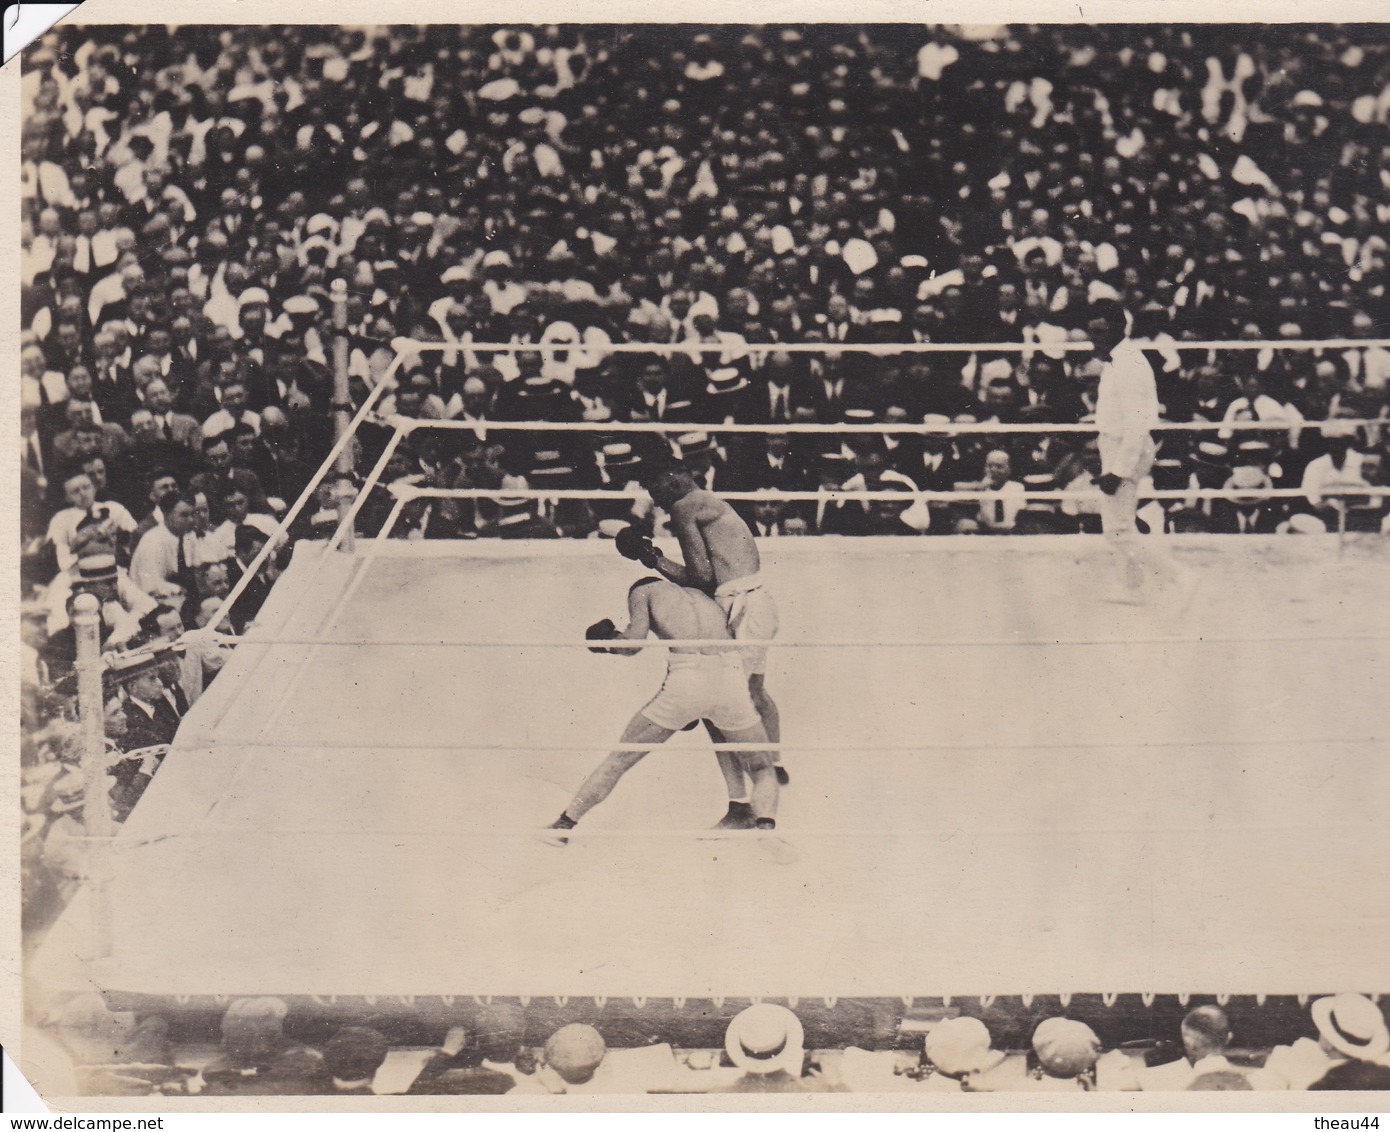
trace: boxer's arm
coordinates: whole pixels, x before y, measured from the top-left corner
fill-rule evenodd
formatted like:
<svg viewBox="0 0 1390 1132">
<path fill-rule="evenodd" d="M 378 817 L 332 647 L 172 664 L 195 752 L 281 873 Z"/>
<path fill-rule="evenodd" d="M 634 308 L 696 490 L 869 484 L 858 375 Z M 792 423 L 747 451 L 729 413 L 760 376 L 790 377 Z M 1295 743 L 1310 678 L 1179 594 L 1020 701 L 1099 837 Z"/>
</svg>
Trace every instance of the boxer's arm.
<svg viewBox="0 0 1390 1132">
<path fill-rule="evenodd" d="M 638 642 L 627 647 L 617 646 L 610 647 L 608 651 L 619 655 L 632 656 L 641 651 L 641 643 L 651 631 L 650 601 L 649 587 L 643 586 L 629 593 L 629 625 L 613 639 Z"/>
<path fill-rule="evenodd" d="M 658 561 L 657 570 L 670 580 L 680 585 L 712 592 L 716 582 L 713 567 L 703 532 L 698 521 L 698 502 L 687 498 L 674 504 L 671 514 L 671 527 L 680 544 L 685 562 L 683 566 L 666 559 Z"/>
</svg>

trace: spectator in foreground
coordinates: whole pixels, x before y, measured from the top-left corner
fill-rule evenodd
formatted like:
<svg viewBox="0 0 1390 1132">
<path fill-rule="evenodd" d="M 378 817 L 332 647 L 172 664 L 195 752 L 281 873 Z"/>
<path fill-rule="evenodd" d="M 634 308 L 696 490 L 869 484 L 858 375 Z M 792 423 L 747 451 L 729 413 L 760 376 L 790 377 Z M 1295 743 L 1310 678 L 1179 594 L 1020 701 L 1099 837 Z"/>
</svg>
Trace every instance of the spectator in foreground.
<svg viewBox="0 0 1390 1132">
<path fill-rule="evenodd" d="M 1252 1083 L 1259 1089 L 1303 1090 L 1308 1088 L 1334 1068 L 1353 1061 L 1382 1065 L 1390 1054 L 1390 1032 L 1381 1008 L 1363 995 L 1347 993 L 1321 998 L 1313 1002 L 1309 1012 L 1318 1032 L 1318 1039 L 1300 1038 L 1291 1044 L 1272 1049 L 1262 1068 L 1252 1074 Z"/>
<path fill-rule="evenodd" d="M 57 1020 L 56 1037 L 71 1056 L 79 1093 L 87 1095 L 146 1096 L 158 1093 L 160 1085 L 182 1079 L 185 1074 L 173 1067 L 168 1034 L 168 1020 L 156 1014 L 139 1020 L 133 1014 L 112 1012 L 98 994 L 79 994 L 65 1003 Z"/>
<path fill-rule="evenodd" d="M 213 1096 L 250 1096 L 313 1095 L 333 1090 L 320 1051 L 288 1041 L 283 1034 L 283 1025 L 288 1012 L 286 1004 L 276 997 L 240 998 L 230 1005 L 222 1020 L 222 1054 L 202 1071 L 203 1094 Z"/>
<path fill-rule="evenodd" d="M 1190 1010 L 1183 1019 L 1180 1027 L 1182 1050 L 1181 1055 L 1154 1065 L 1145 1065 L 1131 1061 L 1123 1051 L 1113 1050 L 1103 1057 L 1097 1067 L 1106 1089 L 1133 1091 L 1178 1091 L 1192 1087 L 1195 1080 L 1205 1075 L 1241 1073 L 1225 1058 L 1225 1050 L 1232 1037 L 1228 1016 L 1219 1006 L 1203 1005 Z"/>
<path fill-rule="evenodd" d="M 406 1092 L 410 1095 L 501 1095 L 512 1091 L 522 1075 L 514 1064 L 524 1039 L 526 1020 L 523 1010 L 511 1004 L 497 1003 L 485 1008 L 471 1032 L 461 1024 L 449 1029 L 439 1050 L 431 1054 Z"/>
<path fill-rule="evenodd" d="M 1335 1065 L 1320 1078 L 1308 1086 L 1309 1091 L 1390 1091 L 1390 1066 L 1358 1060 Z"/>
<path fill-rule="evenodd" d="M 373 1095 L 372 1080 L 385 1061 L 389 1047 L 386 1039 L 378 1030 L 363 1026 L 348 1026 L 340 1029 L 323 1048 L 323 1066 L 331 1081 L 331 1094 L 336 1095 Z"/>
<path fill-rule="evenodd" d="M 772 1003 L 756 1003 L 731 1019 L 725 1035 L 725 1053 L 734 1066 L 742 1070 L 742 1076 L 731 1085 L 715 1091 L 726 1093 L 783 1093 L 840 1091 L 817 1075 L 803 1076 L 804 1032 L 801 1022 L 792 1011 Z"/>
<path fill-rule="evenodd" d="M 1088 1090 L 1094 1086 L 1094 1069 L 1101 1050 L 1100 1040 L 1088 1025 L 1076 1020 L 1057 1017 L 1047 1019 L 1040 1023 L 1034 1032 L 1031 1045 L 1037 1068 L 1031 1079 L 1038 1089 L 1063 1091 Z"/>
<path fill-rule="evenodd" d="M 584 1086 L 592 1081 L 607 1052 L 606 1042 L 596 1028 L 586 1024 L 574 1023 L 560 1028 L 546 1040 L 542 1059 L 543 1065 L 560 1079 L 564 1086 Z"/>
<path fill-rule="evenodd" d="M 997 1068 L 1005 1060 L 1005 1054 L 992 1048 L 992 1040 L 986 1024 L 976 1018 L 962 1016 L 943 1020 L 929 1031 L 924 1041 L 924 1055 L 934 1072 L 923 1080 L 923 1087 L 939 1092 L 954 1092 L 970 1091 L 973 1079 Z"/>
</svg>

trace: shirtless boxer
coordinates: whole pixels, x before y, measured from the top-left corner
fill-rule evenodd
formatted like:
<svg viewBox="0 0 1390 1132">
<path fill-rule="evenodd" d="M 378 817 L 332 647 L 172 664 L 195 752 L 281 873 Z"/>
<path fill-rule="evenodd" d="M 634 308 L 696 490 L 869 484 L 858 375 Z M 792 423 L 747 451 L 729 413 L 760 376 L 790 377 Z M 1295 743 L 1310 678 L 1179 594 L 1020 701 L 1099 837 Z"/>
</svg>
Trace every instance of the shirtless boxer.
<svg viewBox="0 0 1390 1132">
<path fill-rule="evenodd" d="M 627 745 L 658 744 L 703 717 L 713 723 L 731 743 L 765 744 L 769 741 L 747 691 L 739 650 L 724 648 L 672 648 L 668 649 L 668 673 L 657 696 L 632 717 L 619 742 Z M 657 578 L 643 578 L 628 590 L 629 626 L 620 632 L 610 619 L 598 622 L 587 630 L 589 640 L 637 642 L 630 645 L 591 645 L 591 651 L 635 655 L 650 631 L 665 640 L 702 640 L 731 639 L 722 609 L 704 593 Z M 551 844 L 566 844 L 567 834 L 590 809 L 608 797 L 623 775 L 649 752 L 624 750 L 611 753 L 586 779 L 560 817 L 545 833 Z M 768 752 L 728 753 L 723 756 L 746 768 L 752 781 L 751 810 L 753 817 L 745 828 L 774 829 L 779 787 Z"/>
<path fill-rule="evenodd" d="M 747 525 L 728 504 L 697 484 L 687 466 L 676 459 L 646 463 L 640 481 L 658 506 L 670 513 L 672 530 L 680 543 L 685 565 L 668 558 L 634 527 L 618 532 L 617 549 L 626 557 L 639 561 L 679 585 L 697 588 L 711 594 L 726 614 L 729 629 L 735 639 L 766 640 L 775 637 L 778 627 L 777 607 L 760 576 L 760 554 Z M 749 692 L 771 743 L 780 743 L 780 718 L 777 706 L 765 688 L 768 647 L 753 644 L 742 651 Z M 718 828 L 745 828 L 751 820 L 747 804 L 747 790 L 739 763 L 726 752 L 718 755 L 729 793 L 729 809 Z M 786 786 L 790 778 L 775 755 L 775 769 L 779 783 Z M 707 723 L 712 738 L 719 743 L 718 728 Z"/>
</svg>

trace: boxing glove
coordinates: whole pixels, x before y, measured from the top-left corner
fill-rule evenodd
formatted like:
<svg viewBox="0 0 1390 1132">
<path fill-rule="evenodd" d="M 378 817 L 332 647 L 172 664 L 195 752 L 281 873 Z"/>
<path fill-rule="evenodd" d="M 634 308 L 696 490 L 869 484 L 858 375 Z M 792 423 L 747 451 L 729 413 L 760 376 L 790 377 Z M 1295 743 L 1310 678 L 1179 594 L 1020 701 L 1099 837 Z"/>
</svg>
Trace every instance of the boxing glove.
<svg viewBox="0 0 1390 1132">
<path fill-rule="evenodd" d="M 588 627 L 586 631 L 586 640 L 611 640 L 618 639 L 620 635 L 614 622 L 606 618 Z M 605 653 L 610 650 L 599 647 L 590 647 L 589 651 L 596 653 Z"/>
<path fill-rule="evenodd" d="M 654 568 L 657 561 L 661 556 L 651 539 L 642 534 L 639 528 L 629 525 L 617 533 L 615 544 L 620 554 L 629 559 L 637 561 L 648 568 Z"/>
</svg>

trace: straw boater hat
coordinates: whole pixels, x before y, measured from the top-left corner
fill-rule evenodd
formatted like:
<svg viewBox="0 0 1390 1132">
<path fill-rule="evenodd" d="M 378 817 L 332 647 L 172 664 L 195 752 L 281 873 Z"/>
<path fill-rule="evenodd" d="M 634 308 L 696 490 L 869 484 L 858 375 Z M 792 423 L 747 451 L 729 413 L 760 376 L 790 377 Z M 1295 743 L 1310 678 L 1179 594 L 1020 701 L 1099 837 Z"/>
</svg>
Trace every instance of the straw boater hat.
<svg viewBox="0 0 1390 1132">
<path fill-rule="evenodd" d="M 611 470 L 622 468 L 636 468 L 640 463 L 640 458 L 635 454 L 631 445 L 624 442 L 616 442 L 602 446 L 602 454 L 603 464 L 606 469 Z"/>
<path fill-rule="evenodd" d="M 757 1003 L 744 1010 L 731 1021 L 725 1034 L 725 1050 L 732 1063 L 746 1073 L 763 1075 L 784 1071 L 795 1077 L 800 1077 L 804 1055 L 804 1028 L 796 1015 L 787 1008 L 770 1003 Z"/>
<path fill-rule="evenodd" d="M 114 582 L 118 579 L 117 560 L 113 554 L 100 553 L 81 556 L 77 562 L 77 577 L 80 582 L 92 583 L 99 582 Z"/>
<path fill-rule="evenodd" d="M 1039 1024 L 1033 1035 L 1032 1046 L 1041 1067 L 1048 1076 L 1059 1078 L 1076 1077 L 1092 1068 L 1098 1058 L 1101 1046 L 1098 1037 L 1087 1024 L 1072 1019 L 1055 1017 L 1046 1019 Z"/>
<path fill-rule="evenodd" d="M 1379 1007 L 1363 995 L 1345 993 L 1318 999 L 1312 1004 L 1311 1015 L 1322 1039 L 1334 1049 L 1350 1058 L 1361 1060 L 1375 1060 L 1390 1052 L 1390 1036 L 1385 1019 Z"/>
<path fill-rule="evenodd" d="M 958 1078 L 992 1069 L 1005 1059 L 1005 1053 L 991 1048 L 991 1037 L 985 1024 L 976 1018 L 962 1016 L 943 1020 L 932 1028 L 925 1038 L 924 1049 L 926 1056 L 941 1074 L 949 1077 Z"/>
<path fill-rule="evenodd" d="M 740 369 L 734 366 L 716 368 L 709 375 L 706 392 L 711 395 L 726 394 L 739 391 L 747 387 L 748 382 Z"/>
<path fill-rule="evenodd" d="M 581 1084 L 589 1081 L 606 1054 L 606 1044 L 601 1034 L 592 1025 L 573 1023 L 562 1027 L 549 1037 L 544 1047 L 545 1062 L 568 1084 Z"/>
<path fill-rule="evenodd" d="M 697 431 L 679 435 L 677 442 L 682 460 L 691 456 L 715 451 L 716 445 L 708 433 L 701 431 Z"/>
</svg>

